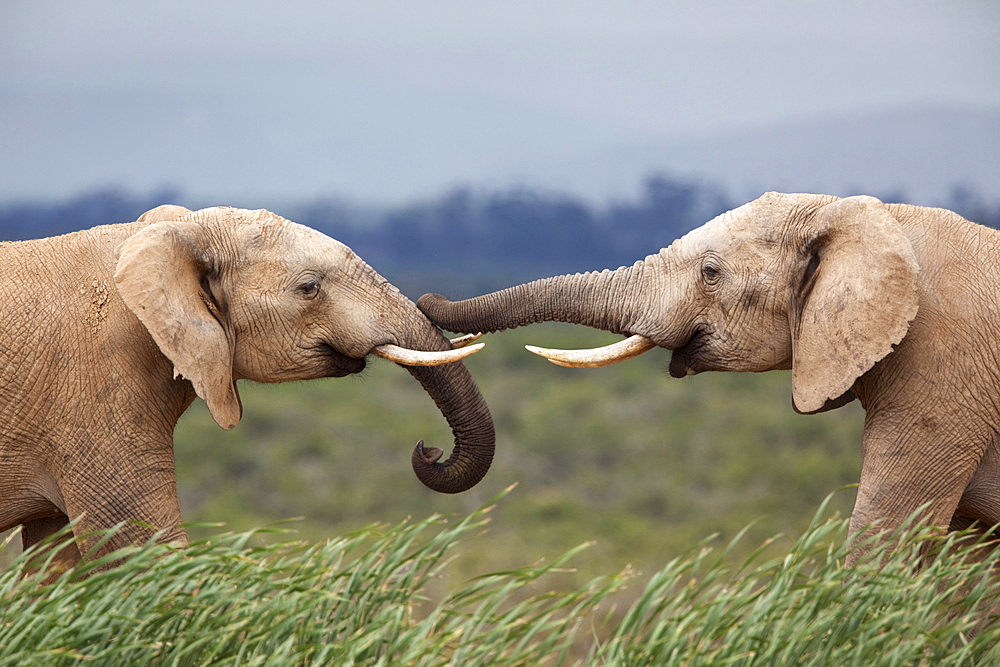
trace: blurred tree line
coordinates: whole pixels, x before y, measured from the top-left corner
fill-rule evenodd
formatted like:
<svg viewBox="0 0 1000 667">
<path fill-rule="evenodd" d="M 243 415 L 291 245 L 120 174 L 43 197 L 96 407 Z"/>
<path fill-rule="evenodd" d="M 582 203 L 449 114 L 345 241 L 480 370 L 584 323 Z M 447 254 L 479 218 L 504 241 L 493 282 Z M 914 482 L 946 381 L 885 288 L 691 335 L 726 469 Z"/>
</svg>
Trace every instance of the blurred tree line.
<svg viewBox="0 0 1000 667">
<path fill-rule="evenodd" d="M 266 202 L 197 202 L 174 189 L 162 189 L 143 196 L 112 189 L 90 192 L 62 202 L 23 202 L 0 207 L 0 240 L 13 240 L 56 235 L 101 224 L 134 220 L 142 212 L 163 203 L 175 203 L 195 208 L 223 203 L 250 208 L 266 207 L 287 218 L 314 227 L 345 243 L 409 294 L 441 290 L 442 279 L 455 286 L 448 296 L 461 297 L 511 283 L 558 273 L 615 268 L 639 260 L 721 213 L 743 203 L 730 198 L 716 185 L 655 175 L 648 177 L 634 201 L 615 201 L 600 207 L 570 195 L 524 187 L 492 191 L 457 188 L 435 198 L 394 208 L 366 208 L 329 198 L 290 204 L 274 204 Z M 1000 203 L 988 204 L 970 188 L 956 186 L 949 201 L 939 203 L 974 221 L 1000 228 Z M 905 201 L 905 195 L 880 195 L 887 201 Z"/>
</svg>

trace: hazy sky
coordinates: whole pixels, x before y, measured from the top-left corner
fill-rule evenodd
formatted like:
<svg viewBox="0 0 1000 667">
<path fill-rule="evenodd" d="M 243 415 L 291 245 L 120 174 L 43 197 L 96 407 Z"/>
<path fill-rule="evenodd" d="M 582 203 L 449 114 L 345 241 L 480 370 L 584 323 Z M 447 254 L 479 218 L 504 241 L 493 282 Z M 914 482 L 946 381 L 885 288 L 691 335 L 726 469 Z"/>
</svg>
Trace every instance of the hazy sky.
<svg viewBox="0 0 1000 667">
<path fill-rule="evenodd" d="M 538 179 L 559 185 L 550 167 L 561 159 L 639 142 L 678 139 L 811 116 L 876 111 L 923 103 L 1000 109 L 1000 3 L 995 0 L 812 2 L 573 0 L 350 2 L 254 2 L 61 2 L 0 0 L 0 202 L 24 196 L 63 196 L 85 188 L 118 183 L 140 191 L 168 184 L 221 199 L 255 193 L 289 197 L 328 193 L 373 200 L 398 200 L 435 193 L 459 181 L 484 184 Z"/>
</svg>

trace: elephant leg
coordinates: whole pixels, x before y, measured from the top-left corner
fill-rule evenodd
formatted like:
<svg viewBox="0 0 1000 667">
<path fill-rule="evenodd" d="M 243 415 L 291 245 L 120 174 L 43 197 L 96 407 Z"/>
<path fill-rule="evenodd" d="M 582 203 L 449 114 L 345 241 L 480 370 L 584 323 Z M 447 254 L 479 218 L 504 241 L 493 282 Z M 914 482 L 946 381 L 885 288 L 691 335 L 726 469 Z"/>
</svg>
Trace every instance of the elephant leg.
<svg viewBox="0 0 1000 667">
<path fill-rule="evenodd" d="M 990 444 L 977 466 L 974 475 L 965 489 L 952 522 L 951 530 L 959 530 L 971 527 L 984 535 L 989 532 L 997 533 L 991 528 L 1000 524 L 1000 443 L 995 439 Z"/>
<path fill-rule="evenodd" d="M 181 519 L 176 494 L 160 491 L 155 494 L 137 497 L 108 499 L 104 497 L 90 498 L 79 505 L 67 498 L 68 507 L 73 515 L 82 517 L 74 527 L 85 558 L 98 557 L 127 546 L 142 544 L 155 536 L 159 542 L 187 544 L 187 536 L 181 525 Z M 111 536 L 105 536 L 99 533 L 109 529 L 113 530 Z M 85 509 L 75 512 L 78 507 L 91 507 L 89 511 Z"/>
<path fill-rule="evenodd" d="M 985 523 L 978 519 L 972 519 L 957 514 L 953 518 L 948 528 L 949 532 L 956 531 L 963 531 L 968 533 L 968 543 L 978 545 L 973 549 L 969 549 L 967 557 L 976 561 L 984 560 L 1000 547 L 1000 533 L 997 526 Z"/>
<path fill-rule="evenodd" d="M 947 429 L 928 431 L 929 420 L 921 420 L 900 433 L 898 428 L 881 430 L 868 423 L 865 428 L 863 464 L 856 501 L 850 524 L 851 535 L 858 547 L 846 558 L 849 566 L 863 559 L 875 545 L 864 539 L 874 534 L 877 542 L 902 526 L 919 511 L 918 524 L 938 528 L 942 534 L 950 529 L 964 491 L 973 475 L 979 460 L 973 444 L 962 447 L 941 444 L 947 441 L 942 435 Z"/>
<path fill-rule="evenodd" d="M 76 565 L 81 557 L 79 549 L 74 541 L 72 532 L 67 532 L 55 540 L 38 549 L 35 555 L 35 562 L 40 563 L 51 556 L 50 572 L 56 575 Z M 35 519 L 25 522 L 22 527 L 21 537 L 23 549 L 26 551 L 68 526 L 70 520 L 64 514 L 54 516 Z"/>
<path fill-rule="evenodd" d="M 949 527 L 949 531 L 966 531 L 970 533 L 970 540 L 979 544 L 972 557 L 977 558 L 984 558 L 1000 547 L 1000 487 L 1000 452 L 998 442 L 991 442 L 963 493 Z"/>
<path fill-rule="evenodd" d="M 128 459 L 116 458 L 103 465 L 96 463 L 90 467 L 86 478 L 62 479 L 61 484 L 67 515 L 74 523 L 74 529 L 83 558 L 99 557 L 128 546 L 141 544 L 155 537 L 160 542 L 187 544 L 187 536 L 183 528 L 175 481 L 172 451 L 147 447 L 146 456 Z M 110 529 L 111 535 L 100 534 Z"/>
</svg>

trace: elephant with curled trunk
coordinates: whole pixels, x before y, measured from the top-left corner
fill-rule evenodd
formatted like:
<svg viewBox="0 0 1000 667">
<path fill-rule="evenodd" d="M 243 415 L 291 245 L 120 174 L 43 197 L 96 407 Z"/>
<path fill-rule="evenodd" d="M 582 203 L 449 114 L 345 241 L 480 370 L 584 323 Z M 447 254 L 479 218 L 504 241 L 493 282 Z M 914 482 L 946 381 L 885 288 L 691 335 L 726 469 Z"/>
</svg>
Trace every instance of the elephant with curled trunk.
<svg viewBox="0 0 1000 667">
<path fill-rule="evenodd" d="M 629 337 L 602 350 L 585 351 L 534 350 L 565 366 L 596 366 L 633 356 L 656 346 L 671 350 L 670 375 L 680 377 L 707 371 L 764 371 L 791 368 L 792 400 L 796 411 L 815 414 L 858 399 L 866 412 L 862 446 L 863 466 L 851 523 L 853 533 L 876 521 L 890 529 L 924 506 L 925 522 L 944 530 L 1000 523 L 1000 232 L 972 223 L 947 210 L 885 203 L 868 196 L 841 198 L 820 195 L 769 193 L 722 215 L 634 265 L 609 271 L 548 278 L 464 301 L 450 302 L 440 295 L 424 295 L 417 304 L 437 325 L 451 331 L 490 332 L 548 320 L 583 324 Z"/>
<path fill-rule="evenodd" d="M 54 238 L 0 244 L 0 479 L 0 532 L 22 524 L 22 542 L 27 548 L 72 521 L 78 535 L 124 523 L 126 527 L 101 549 L 105 552 L 163 531 L 163 540 L 185 542 L 175 484 L 172 433 L 181 414 L 200 396 L 221 428 L 233 429 L 243 414 L 236 381 L 276 382 L 345 376 L 362 371 L 369 353 L 400 363 L 423 385 L 451 425 L 456 440 L 452 456 L 441 462 L 442 450 L 417 444 L 411 462 L 420 481 L 438 492 L 457 493 L 476 485 L 491 465 L 495 435 L 489 409 L 460 359 L 480 346 L 457 349 L 411 302 L 342 243 L 269 212 L 217 207 L 193 212 L 177 206 L 162 206 L 146 213 L 133 223 L 109 225 Z M 71 545 L 59 553 L 66 566 L 81 558 L 77 546 Z"/>
</svg>

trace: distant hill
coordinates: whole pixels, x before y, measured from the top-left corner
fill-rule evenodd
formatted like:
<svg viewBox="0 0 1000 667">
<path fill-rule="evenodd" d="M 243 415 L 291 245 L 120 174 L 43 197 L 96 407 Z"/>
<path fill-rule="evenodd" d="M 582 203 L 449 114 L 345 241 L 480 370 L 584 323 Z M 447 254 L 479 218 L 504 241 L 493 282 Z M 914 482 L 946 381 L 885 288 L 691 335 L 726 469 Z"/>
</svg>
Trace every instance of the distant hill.
<svg viewBox="0 0 1000 667">
<path fill-rule="evenodd" d="M 630 192 L 645 174 L 658 171 L 681 176 L 703 178 L 724 187 L 734 200 L 749 200 L 766 190 L 820 192 L 841 195 L 864 193 L 904 199 L 911 203 L 931 205 L 950 201 L 953 188 L 959 184 L 992 202 L 1000 201 L 1000 109 L 976 110 L 935 105 L 866 114 L 793 120 L 785 123 L 681 140 L 654 140 L 574 157 L 563 165 L 563 182 L 580 193 Z"/>
</svg>

